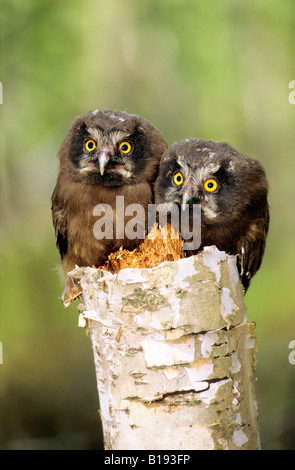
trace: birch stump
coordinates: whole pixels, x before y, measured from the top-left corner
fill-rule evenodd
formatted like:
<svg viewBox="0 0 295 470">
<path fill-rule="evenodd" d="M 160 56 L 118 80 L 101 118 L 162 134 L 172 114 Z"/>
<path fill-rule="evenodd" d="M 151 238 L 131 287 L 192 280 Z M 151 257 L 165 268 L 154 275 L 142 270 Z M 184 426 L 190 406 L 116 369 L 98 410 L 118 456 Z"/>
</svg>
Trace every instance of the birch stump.
<svg viewBox="0 0 295 470">
<path fill-rule="evenodd" d="M 135 450 L 246 449 L 251 450 L 259 448 L 257 413 L 254 390 L 255 348 L 254 323 L 247 323 L 245 304 L 234 257 L 219 251 L 214 247 L 209 247 L 198 255 L 170 262 L 165 262 L 152 269 L 124 269 L 115 275 L 99 269 L 77 267 L 70 275 L 80 283 L 83 290 L 79 307 L 83 319 L 87 319 L 93 349 L 105 444 L 105 449 L 122 450 Z"/>
</svg>

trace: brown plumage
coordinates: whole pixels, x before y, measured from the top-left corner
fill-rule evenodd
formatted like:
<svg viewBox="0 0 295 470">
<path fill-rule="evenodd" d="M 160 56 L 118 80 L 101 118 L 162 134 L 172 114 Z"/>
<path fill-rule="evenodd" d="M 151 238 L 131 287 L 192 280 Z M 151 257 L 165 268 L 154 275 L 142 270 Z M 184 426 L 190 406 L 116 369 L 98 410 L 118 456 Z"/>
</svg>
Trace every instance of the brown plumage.
<svg viewBox="0 0 295 470">
<path fill-rule="evenodd" d="M 269 211 L 267 199 L 268 186 L 264 170 L 258 161 L 244 156 L 226 143 L 208 141 L 201 139 L 188 139 L 182 142 L 174 144 L 163 154 L 155 187 L 155 199 L 156 203 L 178 204 L 179 210 L 189 204 L 191 212 L 193 204 L 201 204 L 201 227 L 196 228 L 201 230 L 201 246 L 192 253 L 202 250 L 204 246 L 216 245 L 218 249 L 237 256 L 237 264 L 243 286 L 246 292 L 252 278 L 259 268 L 263 257 L 269 222 Z"/>
<path fill-rule="evenodd" d="M 156 177 L 160 158 L 167 146 L 160 132 L 151 124 L 141 117 L 118 111 L 96 110 L 75 119 L 59 151 L 60 167 L 56 185 L 52 197 L 52 214 L 56 237 L 56 243 L 61 255 L 63 270 L 65 275 L 76 266 L 101 266 L 107 259 L 109 254 L 122 246 L 132 251 L 139 243 L 140 239 L 116 238 L 116 229 L 122 231 L 126 223 L 131 217 L 120 218 L 116 224 L 116 196 L 124 196 L 124 206 L 134 203 L 142 204 L 146 213 L 148 204 L 152 203 L 152 186 Z M 99 204 L 108 204 L 112 209 L 114 216 L 114 237 L 110 239 L 96 239 L 93 230 L 97 218 L 94 214 L 94 208 Z M 144 232 L 146 220 L 138 220 Z"/>
</svg>

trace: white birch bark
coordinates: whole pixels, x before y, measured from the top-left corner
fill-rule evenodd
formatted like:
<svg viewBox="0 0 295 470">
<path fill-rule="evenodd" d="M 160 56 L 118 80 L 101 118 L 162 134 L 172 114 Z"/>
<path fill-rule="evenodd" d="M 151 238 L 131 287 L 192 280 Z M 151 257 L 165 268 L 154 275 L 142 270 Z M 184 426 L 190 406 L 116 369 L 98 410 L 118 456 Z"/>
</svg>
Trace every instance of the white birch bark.
<svg viewBox="0 0 295 470">
<path fill-rule="evenodd" d="M 105 449 L 121 450 L 237 449 L 259 449 L 257 413 L 254 390 L 255 349 L 254 323 L 247 323 L 245 305 L 234 257 L 229 256 L 213 247 L 208 247 L 199 255 L 177 261 L 163 263 L 157 267 L 149 269 L 124 269 L 114 276 L 108 272 L 91 268 L 76 268 L 72 273 L 73 278 L 79 281 L 83 289 L 82 300 L 79 309 L 87 320 L 93 347 L 105 443 Z"/>
</svg>

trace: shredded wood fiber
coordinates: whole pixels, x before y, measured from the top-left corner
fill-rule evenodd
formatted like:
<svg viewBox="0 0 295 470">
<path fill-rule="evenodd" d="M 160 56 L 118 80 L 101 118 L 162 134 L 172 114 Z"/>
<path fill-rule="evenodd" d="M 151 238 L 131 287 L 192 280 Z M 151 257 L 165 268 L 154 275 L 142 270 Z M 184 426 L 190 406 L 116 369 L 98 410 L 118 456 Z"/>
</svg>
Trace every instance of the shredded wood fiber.
<svg viewBox="0 0 295 470">
<path fill-rule="evenodd" d="M 115 273 L 125 268 L 133 268 L 137 269 L 154 267 L 165 261 L 174 261 L 185 257 L 185 254 L 183 250 L 183 242 L 181 238 L 169 224 L 164 227 L 159 228 L 156 224 L 142 243 L 135 250 L 131 251 L 121 248 L 116 252 L 110 254 L 107 262 L 99 268 Z"/>
</svg>

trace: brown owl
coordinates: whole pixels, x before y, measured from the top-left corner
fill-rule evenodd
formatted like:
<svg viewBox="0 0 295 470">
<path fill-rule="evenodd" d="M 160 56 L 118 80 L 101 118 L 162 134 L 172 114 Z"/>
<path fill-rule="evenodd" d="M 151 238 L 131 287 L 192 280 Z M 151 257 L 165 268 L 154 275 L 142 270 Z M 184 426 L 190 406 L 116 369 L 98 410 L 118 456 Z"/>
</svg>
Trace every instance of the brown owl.
<svg viewBox="0 0 295 470">
<path fill-rule="evenodd" d="M 123 210 L 131 203 L 141 204 L 145 213 L 153 198 L 152 185 L 156 179 L 160 158 L 167 146 L 160 132 L 151 124 L 141 117 L 123 112 L 107 110 L 96 110 L 76 118 L 63 142 L 59 152 L 60 167 L 56 185 L 52 197 L 52 214 L 56 237 L 56 243 L 59 250 L 65 275 L 76 266 L 100 266 L 106 261 L 109 254 L 122 246 L 131 250 L 137 246 L 140 240 L 125 237 L 124 226 L 131 216 L 116 217 L 117 196 L 123 197 Z M 113 237 L 100 239 L 95 236 L 94 227 L 96 219 L 94 208 L 102 204 L 111 208 L 114 226 Z M 138 223 L 145 229 L 146 216 Z"/>
<path fill-rule="evenodd" d="M 267 200 L 268 186 L 264 170 L 258 161 L 244 156 L 226 143 L 209 141 L 198 139 L 188 139 L 182 142 L 174 144 L 163 154 L 155 187 L 155 203 L 173 203 L 184 209 L 188 203 L 191 211 L 193 204 L 201 204 L 201 225 L 196 229 L 201 230 L 201 244 L 197 251 L 201 250 L 206 246 L 214 245 L 220 250 L 237 256 L 237 265 L 242 283 L 246 292 L 252 278 L 261 265 L 264 251 L 269 222 L 269 209 Z"/>
</svg>

